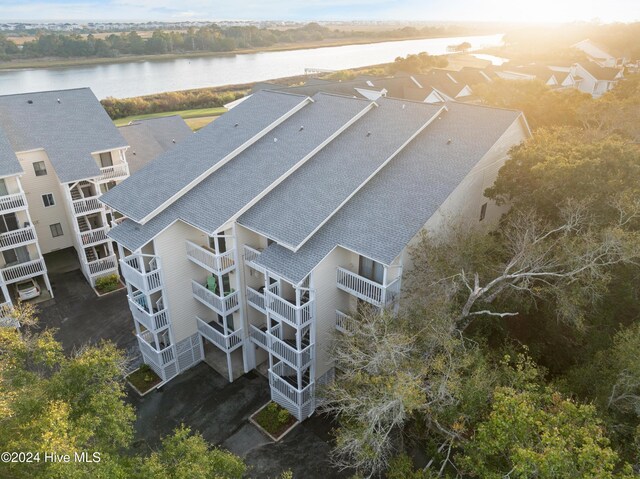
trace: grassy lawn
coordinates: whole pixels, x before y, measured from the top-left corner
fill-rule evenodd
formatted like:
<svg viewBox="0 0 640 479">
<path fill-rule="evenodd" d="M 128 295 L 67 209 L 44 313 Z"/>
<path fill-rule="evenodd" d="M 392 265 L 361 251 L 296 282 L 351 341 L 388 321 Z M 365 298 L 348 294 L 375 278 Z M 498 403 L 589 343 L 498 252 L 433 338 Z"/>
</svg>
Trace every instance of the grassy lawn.
<svg viewBox="0 0 640 479">
<path fill-rule="evenodd" d="M 219 116 L 207 116 L 205 117 L 191 118 L 184 120 L 187 124 L 194 132 L 197 131 L 210 123 L 215 120 Z"/>
<path fill-rule="evenodd" d="M 213 108 L 196 109 L 168 112 L 156 113 L 132 116 L 114 120 L 115 126 L 120 126 L 125 125 L 132 121 L 137 120 L 165 117 L 175 115 L 180 115 L 184 120 L 207 117 L 210 118 L 219 116 L 226 112 L 225 107 L 217 107 Z M 204 124 L 200 126 L 201 128 Z"/>
</svg>

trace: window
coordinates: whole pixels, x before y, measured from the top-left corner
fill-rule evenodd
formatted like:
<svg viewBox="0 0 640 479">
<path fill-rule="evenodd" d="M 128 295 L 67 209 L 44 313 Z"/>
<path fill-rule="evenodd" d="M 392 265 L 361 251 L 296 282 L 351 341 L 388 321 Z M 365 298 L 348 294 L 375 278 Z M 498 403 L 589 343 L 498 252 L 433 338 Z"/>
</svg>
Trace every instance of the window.
<svg viewBox="0 0 640 479">
<path fill-rule="evenodd" d="M 50 226 L 51 233 L 53 237 L 58 237 L 63 235 L 63 231 L 60 223 L 56 223 L 51 225 Z"/>
<path fill-rule="evenodd" d="M 485 219 L 487 208 L 488 203 L 484 203 L 481 207 L 480 216 L 479 221 L 483 221 Z"/>
<path fill-rule="evenodd" d="M 55 206 L 55 201 L 52 193 L 48 193 L 43 195 L 42 196 L 43 203 L 45 207 Z"/>
<path fill-rule="evenodd" d="M 113 162 L 111 152 L 107 152 L 103 153 L 100 153 L 99 155 L 101 167 L 106 167 L 113 166 Z"/>
<path fill-rule="evenodd" d="M 46 169 L 45 162 L 43 161 L 38 161 L 40 162 L 35 162 L 34 161 L 33 166 L 35 173 L 36 176 L 42 176 L 47 175 L 47 171 Z"/>
</svg>

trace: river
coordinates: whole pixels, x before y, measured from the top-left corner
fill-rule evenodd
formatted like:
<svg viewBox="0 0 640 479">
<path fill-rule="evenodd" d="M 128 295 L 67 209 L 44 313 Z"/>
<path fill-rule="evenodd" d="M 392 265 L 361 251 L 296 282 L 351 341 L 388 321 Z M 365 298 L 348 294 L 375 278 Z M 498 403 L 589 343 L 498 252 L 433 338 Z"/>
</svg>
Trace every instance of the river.
<svg viewBox="0 0 640 479">
<path fill-rule="evenodd" d="M 306 68 L 338 70 L 391 62 L 397 57 L 425 51 L 432 55 L 445 54 L 447 46 L 468 41 L 474 49 L 501 44 L 502 34 L 491 35 L 392 41 L 379 43 L 243 54 L 164 60 L 157 60 L 57 68 L 0 70 L 0 94 L 11 94 L 46 90 L 90 87 L 99 99 L 111 96 L 119 98 L 138 96 L 162 92 L 247 83 L 303 74 Z"/>
</svg>

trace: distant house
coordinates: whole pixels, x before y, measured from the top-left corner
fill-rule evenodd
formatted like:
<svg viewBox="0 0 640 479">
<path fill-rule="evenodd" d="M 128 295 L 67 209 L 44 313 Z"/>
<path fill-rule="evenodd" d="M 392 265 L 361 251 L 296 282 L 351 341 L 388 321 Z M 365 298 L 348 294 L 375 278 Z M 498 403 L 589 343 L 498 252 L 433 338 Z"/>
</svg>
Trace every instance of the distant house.
<svg viewBox="0 0 640 479">
<path fill-rule="evenodd" d="M 123 126 L 119 127 L 119 131 L 130 147 L 127 157 L 129 166 L 129 170 L 131 174 L 139 170 L 159 155 L 165 152 L 188 136 L 194 133 L 179 115 L 135 121 Z"/>
<path fill-rule="evenodd" d="M 590 94 L 596 98 L 601 96 L 605 93 L 613 88 L 618 81 L 623 78 L 623 70 L 619 68 L 602 67 L 593 62 L 581 62 L 572 65 L 570 72 L 576 82 L 578 90 Z"/>
<path fill-rule="evenodd" d="M 496 75 L 500 78 L 510 80 L 538 80 L 542 82 L 546 85 L 552 88 L 576 88 L 576 82 L 572 75 L 570 67 L 555 67 L 538 64 L 528 64 L 530 65 L 508 66 L 504 66 L 496 70 Z"/>
<path fill-rule="evenodd" d="M 588 39 L 585 39 L 571 46 L 581 51 L 586 54 L 589 59 L 602 67 L 615 67 L 621 64 L 622 60 L 615 57 L 605 50 L 603 47 Z"/>
</svg>

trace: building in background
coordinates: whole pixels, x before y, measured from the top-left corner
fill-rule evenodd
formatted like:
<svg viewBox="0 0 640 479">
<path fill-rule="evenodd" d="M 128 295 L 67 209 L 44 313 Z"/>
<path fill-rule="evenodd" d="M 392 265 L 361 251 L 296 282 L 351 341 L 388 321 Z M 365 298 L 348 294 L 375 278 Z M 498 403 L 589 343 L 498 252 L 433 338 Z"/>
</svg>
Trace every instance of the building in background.
<svg viewBox="0 0 640 479">
<path fill-rule="evenodd" d="M 106 236 L 112 219 L 111 213 L 97 198 L 130 175 L 125 153 L 127 143 L 89 88 L 78 89 L 0 96 L 0 130 L 5 138 L 2 162 L 17 163 L 21 172 L 5 180 L 4 194 L 0 199 L 7 205 L 16 205 L 17 210 L 6 208 L 2 235 L 15 241 L 20 238 L 28 238 L 30 242 L 1 252 L 0 267 L 5 285 L 9 285 L 23 278 L 40 276 L 47 290 L 51 290 L 41 255 L 74 246 L 82 272 L 93 287 L 98 277 L 118 273 L 118 264 L 111 240 Z"/>
</svg>

